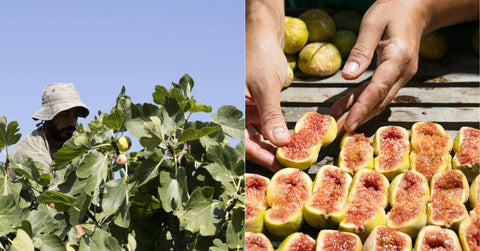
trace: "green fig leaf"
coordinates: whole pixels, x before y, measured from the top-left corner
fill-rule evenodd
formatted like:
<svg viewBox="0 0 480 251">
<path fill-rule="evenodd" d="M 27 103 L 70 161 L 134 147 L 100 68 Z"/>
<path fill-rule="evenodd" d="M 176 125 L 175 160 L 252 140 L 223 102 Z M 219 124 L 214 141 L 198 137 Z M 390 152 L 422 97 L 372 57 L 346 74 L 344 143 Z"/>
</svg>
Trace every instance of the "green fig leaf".
<svg viewBox="0 0 480 251">
<path fill-rule="evenodd" d="M 211 121 L 220 125 L 225 133 L 229 136 L 235 139 L 240 140 L 244 140 L 244 124 L 243 113 L 235 107 L 227 105 L 228 106 L 221 106 L 217 112 L 211 116 Z"/>
<path fill-rule="evenodd" d="M 5 117 L 1 116 L 3 117 L 0 117 L 0 148 L 6 147 L 15 144 L 20 140 L 21 136 L 21 134 L 17 132 L 21 129 L 18 128 L 18 122 L 14 121 L 10 122 L 7 126 L 7 121 Z"/>
<path fill-rule="evenodd" d="M 185 212 L 179 213 L 180 225 L 190 232 L 199 232 L 203 236 L 213 236 L 217 233 L 221 226 L 221 220 L 224 216 L 224 204 L 221 202 L 213 199 L 213 188 L 209 187 L 199 187 L 193 191 L 193 192 L 185 207 Z"/>
</svg>

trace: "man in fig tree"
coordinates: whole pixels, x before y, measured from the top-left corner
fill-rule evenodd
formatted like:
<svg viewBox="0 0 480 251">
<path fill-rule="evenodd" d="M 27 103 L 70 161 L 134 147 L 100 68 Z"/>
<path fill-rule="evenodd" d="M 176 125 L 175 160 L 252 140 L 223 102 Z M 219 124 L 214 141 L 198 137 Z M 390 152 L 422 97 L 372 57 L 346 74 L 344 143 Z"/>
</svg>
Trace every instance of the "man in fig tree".
<svg viewBox="0 0 480 251">
<path fill-rule="evenodd" d="M 43 90 L 42 99 L 42 107 L 31 117 L 35 120 L 41 121 L 32 132 L 32 133 L 22 139 L 14 148 L 12 154 L 13 158 L 20 159 L 21 155 L 26 155 L 30 157 L 34 160 L 42 164 L 44 168 L 48 169 L 51 163 L 54 154 L 63 144 L 67 140 L 72 137 L 76 127 L 78 117 L 86 117 L 89 113 L 87 106 L 81 100 L 78 92 L 73 84 L 56 83 L 47 85 Z"/>
</svg>

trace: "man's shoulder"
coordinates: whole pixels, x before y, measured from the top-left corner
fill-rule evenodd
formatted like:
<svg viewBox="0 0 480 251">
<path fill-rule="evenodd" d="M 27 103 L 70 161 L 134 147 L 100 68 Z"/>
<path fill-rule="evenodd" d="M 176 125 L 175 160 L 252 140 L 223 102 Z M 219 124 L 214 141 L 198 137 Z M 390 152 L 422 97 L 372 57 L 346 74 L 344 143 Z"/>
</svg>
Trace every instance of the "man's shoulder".
<svg viewBox="0 0 480 251">
<path fill-rule="evenodd" d="M 34 129 L 31 133 L 23 138 L 17 143 L 12 152 L 12 155 L 16 156 L 17 155 L 18 156 L 22 154 L 28 154 L 29 151 L 33 150 L 37 151 L 46 150 L 48 151 L 46 144 L 47 144 L 45 136 L 41 127 Z"/>
</svg>

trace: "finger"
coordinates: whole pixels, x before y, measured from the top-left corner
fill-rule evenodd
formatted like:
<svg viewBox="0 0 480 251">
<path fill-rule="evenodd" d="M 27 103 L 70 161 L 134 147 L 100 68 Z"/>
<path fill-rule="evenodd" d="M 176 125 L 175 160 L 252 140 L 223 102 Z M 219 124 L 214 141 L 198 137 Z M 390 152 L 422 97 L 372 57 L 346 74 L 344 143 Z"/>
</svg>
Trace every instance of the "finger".
<svg viewBox="0 0 480 251">
<path fill-rule="evenodd" d="M 358 87 L 353 90 L 348 94 L 335 102 L 332 107 L 332 114 L 336 117 L 338 117 L 345 113 L 356 101 L 358 97 L 363 91 L 366 87 L 368 85 L 369 81 L 367 81 L 363 83 Z"/>
<path fill-rule="evenodd" d="M 367 69 L 370 64 L 378 43 L 382 36 L 386 26 L 382 20 L 373 20 L 366 15 L 362 21 L 357 39 L 355 44 L 351 51 L 343 69 L 341 74 L 344 79 L 349 80 L 356 79 Z"/>
<path fill-rule="evenodd" d="M 281 146 L 285 145 L 289 143 L 291 139 L 290 134 L 286 125 L 284 117 L 281 110 L 280 103 L 280 95 L 273 95 L 269 94 L 271 95 L 266 95 L 264 99 L 258 101 L 257 105 L 259 110 L 260 116 L 262 135 L 272 143 L 277 146 Z"/>
<path fill-rule="evenodd" d="M 354 131 L 358 126 L 374 116 L 386 106 L 386 98 L 392 87 L 398 80 L 401 68 L 400 60 L 393 59 L 382 62 L 377 68 L 374 73 L 371 81 L 365 89 L 360 95 L 355 103 L 350 110 L 345 122 L 345 129 L 348 131 Z"/>
<path fill-rule="evenodd" d="M 275 172 L 281 169 L 282 167 L 276 160 L 275 155 L 271 152 L 261 147 L 258 143 L 258 141 L 254 140 L 251 138 L 247 136 L 246 139 L 245 151 L 246 157 L 247 159 L 256 163 L 261 166 L 268 168 L 270 171 Z"/>
<path fill-rule="evenodd" d="M 341 138 L 344 134 L 346 132 L 344 126 L 345 120 L 348 114 L 348 112 L 347 112 L 343 114 L 337 119 L 336 118 L 337 128 L 337 134 L 336 138 L 337 140 Z"/>
</svg>

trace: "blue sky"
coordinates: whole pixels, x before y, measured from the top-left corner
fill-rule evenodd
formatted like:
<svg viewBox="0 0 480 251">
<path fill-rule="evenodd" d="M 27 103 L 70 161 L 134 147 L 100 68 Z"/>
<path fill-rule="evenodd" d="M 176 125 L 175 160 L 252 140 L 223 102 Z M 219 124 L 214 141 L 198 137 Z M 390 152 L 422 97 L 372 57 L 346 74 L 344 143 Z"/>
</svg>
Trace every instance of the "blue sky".
<svg viewBox="0 0 480 251">
<path fill-rule="evenodd" d="M 23 137 L 34 129 L 36 122 L 31 119 L 32 114 L 40 108 L 42 90 L 47 84 L 55 82 L 74 83 L 80 94 L 83 102 L 90 108 L 90 115 L 85 119 L 79 119 L 80 123 L 87 124 L 99 110 L 109 112 L 123 85 L 134 103 L 152 103 L 152 93 L 157 83 L 169 87 L 172 81 L 177 83 L 184 73 L 188 73 L 195 81 L 193 93 L 198 103 L 204 103 L 212 106 L 214 112 L 223 105 L 233 105 L 244 111 L 244 1 L 48 1 L 42 1 L 1 1 L 0 6 L 0 30 L 2 34 L 0 41 L 0 116 L 5 116 L 8 121 L 18 121 Z M 211 113 L 194 117 L 202 121 L 209 120 Z"/>
</svg>

